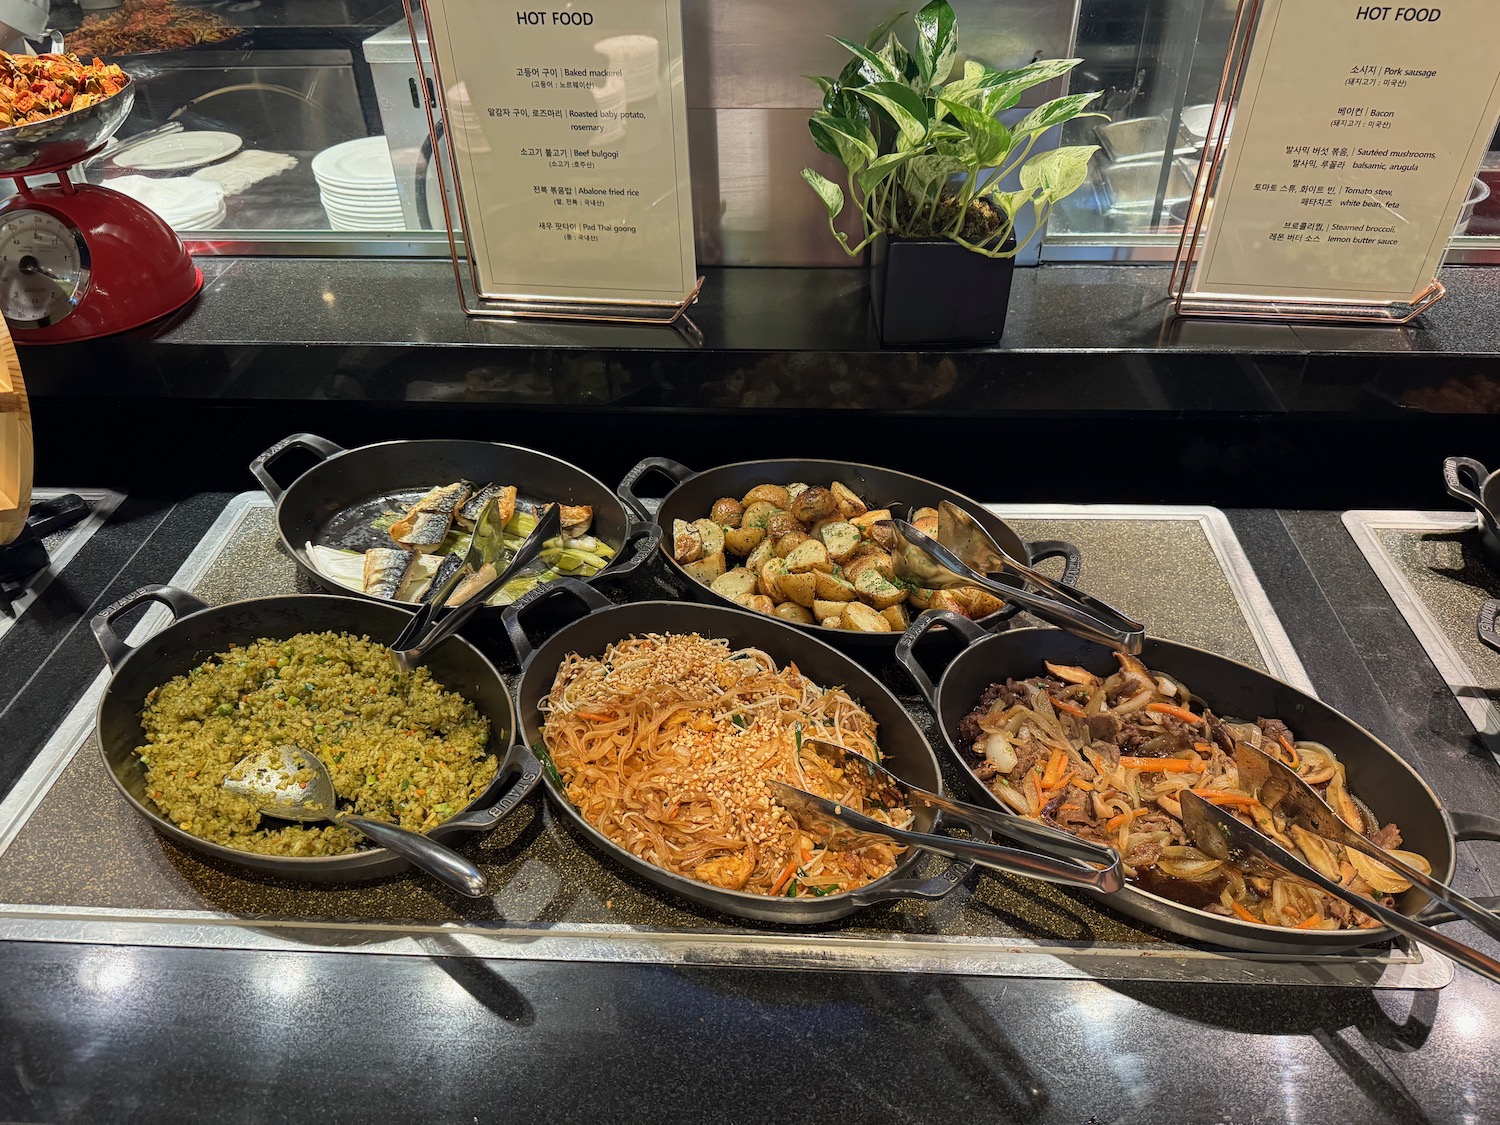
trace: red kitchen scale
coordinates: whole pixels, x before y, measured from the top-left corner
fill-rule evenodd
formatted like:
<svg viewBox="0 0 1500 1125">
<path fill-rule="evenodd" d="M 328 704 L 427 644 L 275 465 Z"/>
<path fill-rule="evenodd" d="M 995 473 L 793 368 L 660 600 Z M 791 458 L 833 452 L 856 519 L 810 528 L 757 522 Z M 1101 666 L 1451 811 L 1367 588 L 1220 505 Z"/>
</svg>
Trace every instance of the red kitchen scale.
<svg viewBox="0 0 1500 1125">
<path fill-rule="evenodd" d="M 17 193 L 0 204 L 0 309 L 16 343 L 50 343 L 90 339 L 139 327 L 181 308 L 199 292 L 203 279 L 174 230 L 149 208 L 115 190 L 69 179 L 68 170 L 96 155 L 129 115 L 134 99 L 134 83 L 128 82 L 119 92 L 79 111 L 0 131 L 0 176 L 14 180 Z M 32 187 L 26 178 L 54 173 L 58 183 Z"/>
</svg>

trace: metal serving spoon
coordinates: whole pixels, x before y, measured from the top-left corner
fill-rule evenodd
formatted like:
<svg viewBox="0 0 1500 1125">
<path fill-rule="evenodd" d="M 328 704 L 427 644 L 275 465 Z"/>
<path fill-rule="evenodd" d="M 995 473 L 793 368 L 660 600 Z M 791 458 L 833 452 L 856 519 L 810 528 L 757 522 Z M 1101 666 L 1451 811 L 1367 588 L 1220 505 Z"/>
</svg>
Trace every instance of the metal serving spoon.
<svg viewBox="0 0 1500 1125">
<path fill-rule="evenodd" d="M 1283 873 L 1312 884 L 1383 922 L 1392 929 L 1441 952 L 1456 962 L 1493 981 L 1500 982 L 1500 962 L 1428 926 L 1330 880 L 1259 831 L 1189 790 L 1183 790 L 1178 793 L 1186 832 L 1200 850 L 1215 859 L 1243 864 L 1246 856 L 1274 872 Z"/>
<path fill-rule="evenodd" d="M 329 771 L 316 755 L 296 745 L 283 745 L 274 749 L 251 753 L 231 768 L 221 787 L 253 802 L 262 813 L 279 819 L 303 822 L 328 821 L 353 829 L 463 894 L 478 898 L 487 895 L 486 878 L 469 860 L 429 837 L 388 822 L 363 817 L 337 807 L 337 794 Z"/>
<path fill-rule="evenodd" d="M 956 587 L 979 587 L 1005 600 L 1025 606 L 1037 616 L 1077 636 L 1139 655 L 1145 639 L 1145 627 L 1101 600 L 1020 564 L 991 543 L 1004 568 L 1038 584 L 1042 593 L 996 581 L 972 569 L 948 549 L 904 520 L 889 520 L 876 525 L 887 531 L 894 541 L 892 556 L 895 575 L 926 589 L 946 589 Z"/>
<path fill-rule="evenodd" d="M 408 673 L 414 670 L 431 650 L 456 633 L 512 576 L 540 553 L 546 541 L 560 533 L 561 512 L 558 504 L 550 504 L 541 515 L 533 531 L 517 549 L 507 564 L 493 580 L 456 607 L 444 606 L 438 596 L 434 596 L 403 629 L 391 646 L 391 656 L 399 672 Z M 488 505 L 481 517 L 482 522 L 492 511 Z M 442 599 L 446 599 L 449 591 L 440 591 Z M 476 537 L 480 528 L 476 524 Z"/>
<path fill-rule="evenodd" d="M 1079 874 L 1099 876 L 1097 881 L 1087 884 L 1108 893 L 1123 885 L 1122 858 L 1114 848 L 1089 842 L 1064 831 L 1019 817 L 946 797 L 908 783 L 878 763 L 850 749 L 819 739 L 805 738 L 800 745 L 804 764 L 811 757 L 832 777 L 854 788 L 866 805 L 881 807 L 929 807 L 944 812 L 973 829 L 983 829 L 1031 846 L 1045 854 L 1076 859 Z M 1095 865 L 1102 865 L 1103 870 L 1096 871 Z"/>
<path fill-rule="evenodd" d="M 1500 939 L 1500 917 L 1451 887 L 1401 860 L 1349 826 L 1306 782 L 1284 763 L 1245 742 L 1235 742 L 1235 758 L 1242 785 L 1256 795 L 1263 805 L 1310 832 L 1357 851 L 1392 869 L 1492 937 Z"/>
</svg>

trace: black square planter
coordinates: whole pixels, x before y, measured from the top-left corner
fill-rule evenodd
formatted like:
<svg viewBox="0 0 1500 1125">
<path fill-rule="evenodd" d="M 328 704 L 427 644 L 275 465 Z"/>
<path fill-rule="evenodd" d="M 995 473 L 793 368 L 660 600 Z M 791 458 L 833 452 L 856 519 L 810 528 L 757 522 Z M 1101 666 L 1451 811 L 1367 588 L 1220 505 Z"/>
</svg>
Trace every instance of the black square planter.
<svg viewBox="0 0 1500 1125">
<path fill-rule="evenodd" d="M 947 239 L 912 239 L 879 237 L 873 247 L 871 266 L 872 301 L 881 339 L 884 344 L 993 343 L 1003 336 L 1015 258 L 988 258 Z M 1005 245 L 1007 249 L 1014 246 L 1013 236 Z"/>
</svg>

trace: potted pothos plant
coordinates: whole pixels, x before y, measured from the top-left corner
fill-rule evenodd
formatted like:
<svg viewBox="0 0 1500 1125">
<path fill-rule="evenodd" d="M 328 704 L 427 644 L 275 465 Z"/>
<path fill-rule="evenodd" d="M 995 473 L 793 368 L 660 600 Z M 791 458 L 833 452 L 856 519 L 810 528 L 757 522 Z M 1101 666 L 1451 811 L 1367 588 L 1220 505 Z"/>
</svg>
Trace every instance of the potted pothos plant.
<svg viewBox="0 0 1500 1125">
<path fill-rule="evenodd" d="M 1069 73 L 1080 59 L 1039 60 L 1017 69 L 999 70 L 969 59 L 958 68 L 958 21 L 948 0 L 932 0 L 915 15 L 916 42 L 909 49 L 892 30 L 905 12 L 881 24 L 862 44 L 834 37 L 853 57 L 837 77 L 812 77 L 823 93 L 822 107 L 808 121 L 816 147 L 844 164 L 845 188 L 809 167 L 801 173 L 827 206 L 830 230 L 852 257 L 873 246 L 871 290 L 882 338 L 886 343 L 989 342 L 1002 336 L 1015 257 L 1024 244 L 1015 238 L 1016 216 L 1028 208 L 1036 221 L 1026 240 L 1037 237 L 1055 203 L 1083 185 L 1094 146 L 1065 146 L 1032 152 L 1045 131 L 1079 117 L 1105 117 L 1087 110 L 1099 92 L 1071 94 L 1042 103 L 1009 127 L 998 116 L 1017 106 L 1026 90 Z M 834 224 L 852 199 L 864 236 L 855 243 Z"/>
</svg>

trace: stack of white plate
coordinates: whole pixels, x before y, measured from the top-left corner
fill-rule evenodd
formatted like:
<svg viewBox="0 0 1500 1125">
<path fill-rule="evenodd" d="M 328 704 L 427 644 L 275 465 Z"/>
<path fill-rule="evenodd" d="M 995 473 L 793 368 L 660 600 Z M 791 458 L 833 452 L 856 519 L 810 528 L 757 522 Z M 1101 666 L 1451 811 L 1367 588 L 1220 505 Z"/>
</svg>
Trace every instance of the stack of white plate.
<svg viewBox="0 0 1500 1125">
<path fill-rule="evenodd" d="M 386 137 L 373 136 L 339 144 L 321 152 L 312 160 L 311 168 L 319 186 L 322 203 L 333 230 L 404 230 L 405 224 Z"/>
<path fill-rule="evenodd" d="M 226 218 L 225 196 L 221 186 L 212 182 L 191 178 L 159 179 L 136 175 L 126 175 L 106 179 L 106 186 L 129 196 L 151 209 L 179 233 L 216 229 Z"/>
</svg>

